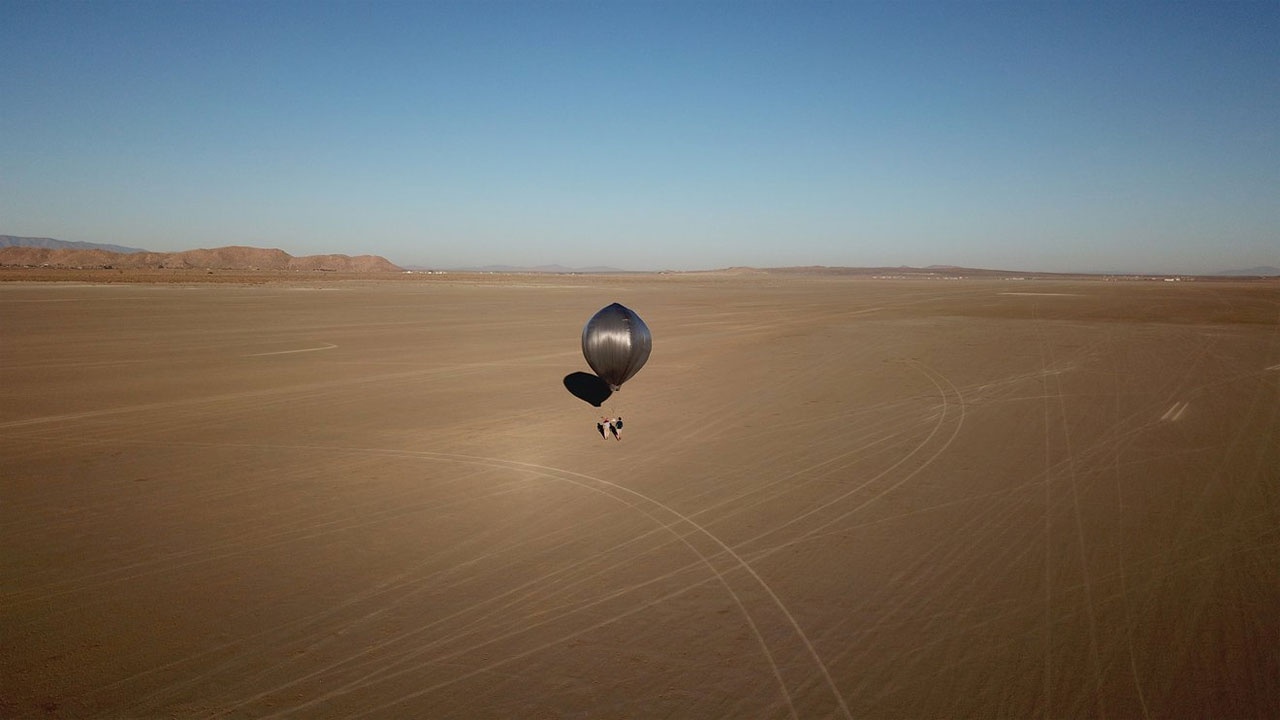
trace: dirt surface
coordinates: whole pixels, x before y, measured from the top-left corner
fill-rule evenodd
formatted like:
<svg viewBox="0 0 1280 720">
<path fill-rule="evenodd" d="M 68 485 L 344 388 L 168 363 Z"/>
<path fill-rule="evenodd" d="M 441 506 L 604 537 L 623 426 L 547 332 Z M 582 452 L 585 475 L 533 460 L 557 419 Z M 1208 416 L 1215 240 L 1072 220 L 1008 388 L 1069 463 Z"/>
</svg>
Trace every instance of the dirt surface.
<svg viewBox="0 0 1280 720">
<path fill-rule="evenodd" d="M 1274 283 L 910 282 L 713 274 L 609 277 L 412 277 L 389 280 L 0 284 L 0 717 L 341 717 L 591 718 L 1264 717 L 1280 706 L 1280 298 Z M 565 377 L 585 370 L 578 334 L 591 313 L 615 300 L 640 312 L 655 336 L 650 364 L 599 409 L 566 391 Z M 622 441 L 602 440 L 594 426 L 602 413 L 625 418 Z"/>
</svg>

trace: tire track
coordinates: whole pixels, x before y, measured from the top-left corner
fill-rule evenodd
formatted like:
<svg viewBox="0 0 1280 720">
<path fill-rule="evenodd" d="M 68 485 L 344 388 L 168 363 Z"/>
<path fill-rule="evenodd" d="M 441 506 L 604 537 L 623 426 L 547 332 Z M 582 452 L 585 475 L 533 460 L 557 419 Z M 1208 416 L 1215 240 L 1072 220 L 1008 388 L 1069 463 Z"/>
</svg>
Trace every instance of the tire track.
<svg viewBox="0 0 1280 720">
<path fill-rule="evenodd" d="M 451 461 L 520 471 L 571 484 L 601 494 L 630 507 L 669 533 L 698 557 L 699 563 L 709 570 L 734 601 L 768 662 L 792 716 L 799 717 L 792 698 L 793 691 L 775 657 L 771 642 L 765 638 L 754 617 L 760 610 L 752 612 L 727 576 L 727 571 L 742 571 L 753 581 L 753 585 L 767 597 L 773 607 L 788 623 L 831 693 L 843 716 L 852 717 L 828 670 L 796 619 L 773 589 L 743 557 L 694 519 L 647 495 L 613 482 L 585 474 L 554 467 L 491 457 L 424 451 L 405 451 L 370 448 L 267 444 L 219 444 L 181 443 L 197 447 L 234 447 L 273 450 L 289 450 L 373 454 L 384 456 L 420 458 Z M 709 541 L 713 549 L 705 552 L 691 538 Z M 728 568 L 722 569 L 715 563 L 722 556 L 730 561 Z M 315 701 L 335 696 L 335 690 Z M 161 572 L 174 566 L 168 565 L 151 572 Z M 129 578 L 116 577 L 108 582 L 114 582 Z"/>
</svg>

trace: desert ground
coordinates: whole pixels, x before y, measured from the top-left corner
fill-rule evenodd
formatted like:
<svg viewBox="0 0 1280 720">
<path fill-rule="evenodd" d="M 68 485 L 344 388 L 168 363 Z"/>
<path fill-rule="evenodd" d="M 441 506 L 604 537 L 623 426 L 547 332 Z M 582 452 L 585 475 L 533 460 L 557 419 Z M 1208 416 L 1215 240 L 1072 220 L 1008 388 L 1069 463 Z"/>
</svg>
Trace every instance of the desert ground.
<svg viewBox="0 0 1280 720">
<path fill-rule="evenodd" d="M 1047 281 L 905 281 L 731 274 L 611 276 L 408 276 L 385 281 L 339 278 L 217 283 L 0 282 L 0 716 L 123 718 L 1062 718 L 1266 717 L 1280 708 L 1280 287 L 1273 283 Z M 588 369 L 579 349 L 583 322 L 614 300 L 637 310 L 655 336 L 650 363 L 598 409 L 568 391 L 565 378 Z M 601 414 L 624 417 L 622 440 L 602 439 L 594 425 Z"/>
</svg>

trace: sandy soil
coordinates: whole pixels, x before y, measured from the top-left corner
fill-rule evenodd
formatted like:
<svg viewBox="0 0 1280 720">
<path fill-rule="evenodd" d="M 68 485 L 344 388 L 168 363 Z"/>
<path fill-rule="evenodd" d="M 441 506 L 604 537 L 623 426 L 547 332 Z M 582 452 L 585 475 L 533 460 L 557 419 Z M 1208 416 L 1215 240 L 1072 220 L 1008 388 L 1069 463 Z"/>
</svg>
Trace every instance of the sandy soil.
<svg viewBox="0 0 1280 720">
<path fill-rule="evenodd" d="M 712 275 L 189 284 L 0 283 L 0 715 L 7 717 L 342 717 L 592 718 L 1263 717 L 1280 707 L 1280 299 L 1275 284 L 972 282 L 906 282 Z M 599 410 L 568 393 L 563 378 L 585 369 L 578 333 L 592 312 L 614 300 L 638 310 L 655 335 L 650 364 Z M 626 418 L 623 441 L 601 440 L 593 423 L 604 412 Z"/>
</svg>

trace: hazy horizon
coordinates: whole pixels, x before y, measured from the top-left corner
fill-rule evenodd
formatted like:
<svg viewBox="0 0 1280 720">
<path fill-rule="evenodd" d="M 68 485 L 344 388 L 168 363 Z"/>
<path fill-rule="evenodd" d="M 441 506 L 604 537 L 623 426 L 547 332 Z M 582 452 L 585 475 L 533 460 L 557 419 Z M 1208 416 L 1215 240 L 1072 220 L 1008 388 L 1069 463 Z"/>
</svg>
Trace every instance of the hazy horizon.
<svg viewBox="0 0 1280 720">
<path fill-rule="evenodd" d="M 567 272 L 615 272 L 638 273 L 669 272 L 696 272 L 730 270 L 741 268 L 770 270 L 796 268 L 864 269 L 943 270 L 943 269 L 1034 273 L 1049 272 L 1006 267 L 977 267 L 935 263 L 909 266 L 905 265 L 881 266 L 836 266 L 817 264 L 798 266 L 756 266 L 726 265 L 675 270 L 667 267 L 637 268 L 623 268 L 607 265 L 569 265 L 554 262 L 537 265 L 516 265 L 500 262 L 490 262 L 483 264 L 450 265 L 446 266 L 425 264 L 398 264 L 402 269 L 420 271 L 434 270 L 468 272 L 504 271 Z M 147 248 L 100 244 L 39 236 L 16 236 L 0 233 L 0 247 L 6 246 L 4 240 L 10 238 L 37 240 L 52 240 L 58 243 L 68 243 L 75 249 L 100 249 L 119 252 L 158 252 Z M 1264 275 L 1280 275 L 1280 268 L 1273 266 L 1227 267 L 1199 273 L 1182 273 L 1188 275 L 1232 275 L 1258 270 Z M 1086 275 L 1160 275 L 1164 273 L 1134 268 L 1113 269 L 1075 269 L 1064 273 Z M 166 252 L 179 253 L 190 250 L 215 250 L 211 248 L 188 248 Z M 283 250 L 283 248 L 259 247 L 263 250 Z M 382 255 L 376 252 L 363 253 L 363 255 Z M 355 253 L 336 253 L 344 255 L 355 255 Z"/>
<path fill-rule="evenodd" d="M 280 248 L 295 256 L 332 253 L 381 255 L 399 265 L 448 268 L 503 264 L 686 270 L 742 266 L 956 266 L 1050 272 L 1205 273 L 1280 263 L 1280 90 L 1280 4 L 1259 2 L 1074 4 L 588 3 L 81 3 L 0 4 L 0 23 L 10 30 L 0 89 L 7 102 L 0 124 L 0 213 L 6 233 L 170 251 L 238 244 Z"/>
</svg>

